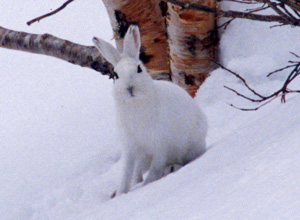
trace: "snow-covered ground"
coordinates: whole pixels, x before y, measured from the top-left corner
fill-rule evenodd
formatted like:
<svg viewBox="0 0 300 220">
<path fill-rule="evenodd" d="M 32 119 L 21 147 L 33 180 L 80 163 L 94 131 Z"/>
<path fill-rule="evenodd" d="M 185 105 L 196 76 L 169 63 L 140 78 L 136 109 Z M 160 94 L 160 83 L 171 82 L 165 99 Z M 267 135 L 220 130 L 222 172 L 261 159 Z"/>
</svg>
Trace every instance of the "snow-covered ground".
<svg viewBox="0 0 300 220">
<path fill-rule="evenodd" d="M 31 220 L 146 219 L 188 219 L 192 220 L 215 219 L 300 219 L 300 94 L 287 95 L 287 104 L 281 104 L 279 98 L 256 112 L 242 112 L 231 107 L 226 103 L 232 103 L 241 107 L 253 107 L 252 103 L 247 102 L 224 88 L 224 84 L 247 94 L 246 90 L 238 79 L 221 69 L 217 69 L 200 89 L 195 99 L 207 115 L 209 122 L 209 131 L 207 139 L 209 150 L 204 156 L 181 169 L 155 182 L 114 199 L 108 199 L 119 182 L 120 174 L 120 145 L 115 129 L 114 107 L 111 93 L 112 81 L 94 71 L 69 64 L 54 58 L 8 50 L 0 49 L 0 219 L 15 220 Z M 241 20 L 232 23 L 222 35 L 220 47 L 222 63 L 246 78 L 250 84 L 263 94 L 269 94 L 280 87 L 288 72 L 276 74 L 269 79 L 265 77 L 267 73 L 278 68 L 285 66 L 288 60 L 297 60 L 289 52 L 300 53 L 300 29 L 291 27 L 269 28 L 270 24 Z M 112 34 L 106 12 L 100 0 L 75 1 L 59 14 L 27 27 L 27 21 L 61 5 L 63 0 L 44 0 L 42 4 L 32 0 L 24 1 L 20 0 L 8 1 L 0 0 L 0 25 L 12 29 L 35 33 L 48 33 L 85 45 L 91 45 L 91 38 L 96 35 L 107 40 L 111 38 Z M 300 78 L 291 86 L 300 89 Z"/>
</svg>

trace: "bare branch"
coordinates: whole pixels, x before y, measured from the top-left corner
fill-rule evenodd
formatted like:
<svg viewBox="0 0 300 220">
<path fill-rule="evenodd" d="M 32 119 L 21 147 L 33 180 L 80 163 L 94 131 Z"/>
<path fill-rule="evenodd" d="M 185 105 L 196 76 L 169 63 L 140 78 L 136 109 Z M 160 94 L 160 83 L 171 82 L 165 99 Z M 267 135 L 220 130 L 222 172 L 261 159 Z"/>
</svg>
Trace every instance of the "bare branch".
<svg viewBox="0 0 300 220">
<path fill-rule="evenodd" d="M 287 5 L 292 9 L 298 12 L 300 12 L 300 1 L 298 0 L 279 0 L 280 2 Z M 259 0 L 262 1 L 264 0 Z"/>
<path fill-rule="evenodd" d="M 223 27 L 224 29 L 225 30 L 226 30 L 230 23 L 236 19 L 237 18 L 232 18 L 222 24 L 216 27 L 218 28 L 218 29 Z"/>
<path fill-rule="evenodd" d="M 250 91 L 255 95 L 262 99 L 265 99 L 266 97 L 261 95 L 258 93 L 248 85 L 245 79 L 238 74 L 234 72 L 231 70 L 230 70 L 219 63 L 215 62 L 215 63 L 223 69 L 229 72 L 242 81 L 242 82 L 246 87 L 249 91 Z M 231 90 L 233 90 L 232 88 Z"/>
<path fill-rule="evenodd" d="M 273 74 L 277 73 L 290 68 L 294 68 L 292 70 L 285 81 L 283 85 L 280 89 L 276 91 L 272 94 L 267 96 L 264 96 L 258 93 L 248 85 L 245 79 L 238 74 L 227 68 L 218 63 L 215 63 L 218 65 L 223 69 L 234 75 L 236 77 L 241 80 L 247 89 L 253 94 L 259 98 L 251 98 L 233 89 L 226 86 L 223 86 L 227 89 L 233 92 L 237 95 L 243 98 L 252 102 L 258 103 L 262 103 L 262 104 L 255 108 L 239 108 L 232 104 L 228 104 L 231 106 L 237 109 L 244 111 L 255 111 L 259 109 L 269 103 L 275 99 L 279 97 L 281 97 L 281 101 L 282 103 L 286 102 L 286 95 L 289 93 L 300 93 L 300 90 L 292 90 L 288 89 L 288 85 L 298 76 L 300 75 L 300 62 L 289 61 L 297 64 L 287 66 L 271 72 L 266 76 L 268 77 Z M 295 54 L 296 57 L 299 58 L 299 56 Z"/>
<path fill-rule="evenodd" d="M 28 27 L 29 26 L 33 23 L 38 21 L 38 22 L 43 19 L 45 18 L 53 15 L 64 9 L 67 5 L 74 1 L 75 0 L 69 0 L 66 2 L 61 6 L 57 9 L 51 12 L 36 18 L 32 20 L 27 22 Z"/>
<path fill-rule="evenodd" d="M 278 2 L 282 4 L 282 5 L 286 5 L 292 9 L 293 10 L 300 12 L 300 1 L 298 0 L 276 0 L 276 2 Z M 219 0 L 222 1 L 229 1 L 236 2 L 244 4 L 254 4 L 261 3 L 265 4 L 267 0 Z"/>
<path fill-rule="evenodd" d="M 237 18 L 254 20 L 258 21 L 271 22 L 278 22 L 284 25 L 289 25 L 300 26 L 300 19 L 288 19 L 285 17 L 274 15 L 268 15 L 254 14 L 250 12 L 246 12 L 234 11 L 231 10 L 225 11 L 215 8 L 213 8 L 199 4 L 190 3 L 182 2 L 179 0 L 164 0 L 162 1 L 168 2 L 181 7 L 186 10 L 197 10 L 202 11 L 208 13 L 212 13 L 216 14 L 216 16 L 224 17 Z M 257 2 L 265 2 L 265 0 L 260 0 Z"/>
<path fill-rule="evenodd" d="M 81 45 L 65 40 L 61 39 L 49 34 L 45 34 L 41 35 L 25 33 L 6 29 L 0 26 L 0 47 L 10 49 L 18 50 L 32 53 L 41 54 L 58 58 L 66 61 L 70 63 L 78 65 L 82 67 L 87 67 L 99 72 L 100 72 L 104 75 L 109 75 L 111 79 L 115 77 L 112 65 L 104 59 L 95 47 L 91 46 L 85 46 Z"/>
<path fill-rule="evenodd" d="M 275 73 L 280 72 L 286 69 L 297 66 L 296 64 L 294 65 L 289 65 L 285 67 L 281 68 L 271 72 L 266 76 L 269 77 Z"/>
<path fill-rule="evenodd" d="M 300 59 L 300 56 L 292 52 L 289 52 L 292 54 L 296 57 Z"/>
<path fill-rule="evenodd" d="M 254 0 L 219 0 L 221 3 L 221 1 L 228 2 L 242 3 L 245 4 L 258 4 L 258 2 Z"/>
<path fill-rule="evenodd" d="M 262 107 L 266 105 L 278 97 L 274 97 L 270 99 L 264 103 L 254 108 L 241 108 L 234 105 L 230 103 L 226 103 L 228 104 L 232 107 L 242 111 L 256 111 L 260 109 Z"/>
<path fill-rule="evenodd" d="M 266 2 L 270 8 L 271 8 L 281 17 L 287 21 L 285 22 L 289 22 L 293 23 L 297 22 L 296 18 L 295 20 L 294 17 L 287 14 L 280 10 L 278 7 L 279 4 L 269 1 L 271 0 L 266 0 Z"/>
<path fill-rule="evenodd" d="M 248 13 L 253 13 L 265 10 L 269 8 L 270 8 L 270 6 L 266 6 L 262 5 L 264 6 L 252 9 L 246 9 L 246 11 L 250 12 Z"/>
<path fill-rule="evenodd" d="M 233 89 L 229 87 L 225 86 L 223 87 L 235 93 L 236 95 L 248 100 L 252 102 L 261 102 L 260 99 L 254 99 L 250 98 L 245 95 L 244 95 Z"/>
</svg>

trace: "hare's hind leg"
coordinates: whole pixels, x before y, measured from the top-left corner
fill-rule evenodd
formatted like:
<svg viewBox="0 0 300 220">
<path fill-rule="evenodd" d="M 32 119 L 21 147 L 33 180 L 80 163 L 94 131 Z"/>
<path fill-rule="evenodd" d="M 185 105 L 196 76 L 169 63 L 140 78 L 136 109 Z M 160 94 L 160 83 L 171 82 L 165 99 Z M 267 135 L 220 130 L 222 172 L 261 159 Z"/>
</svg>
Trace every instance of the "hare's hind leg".
<svg viewBox="0 0 300 220">
<path fill-rule="evenodd" d="M 144 157 L 142 155 L 138 155 L 138 157 L 136 159 L 134 167 L 133 181 L 132 185 L 137 185 L 135 184 L 139 183 L 143 181 L 143 163 Z"/>
<path fill-rule="evenodd" d="M 148 171 L 151 164 L 152 157 L 151 159 L 151 157 L 147 155 L 142 152 L 137 158 L 135 163 L 134 178 L 133 176 L 134 183 L 132 184 L 136 184 L 142 182 L 143 182 L 143 174 Z"/>
<path fill-rule="evenodd" d="M 165 160 L 162 156 L 161 158 L 154 158 L 152 161 L 149 171 L 149 173 L 146 178 L 144 182 L 144 186 L 145 185 L 149 183 L 159 179 L 163 176 L 166 165 Z"/>
<path fill-rule="evenodd" d="M 183 165 L 181 164 L 174 164 L 167 166 L 164 170 L 164 175 L 162 176 L 165 176 L 171 173 L 173 173 L 179 170 Z"/>
</svg>

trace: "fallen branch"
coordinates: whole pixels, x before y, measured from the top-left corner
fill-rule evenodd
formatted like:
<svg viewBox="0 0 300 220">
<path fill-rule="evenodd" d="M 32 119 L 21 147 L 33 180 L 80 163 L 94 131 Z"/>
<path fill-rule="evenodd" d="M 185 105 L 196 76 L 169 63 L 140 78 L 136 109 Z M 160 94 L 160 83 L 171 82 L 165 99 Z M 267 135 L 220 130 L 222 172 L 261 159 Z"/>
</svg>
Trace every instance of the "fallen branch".
<svg viewBox="0 0 300 220">
<path fill-rule="evenodd" d="M 27 22 L 28 27 L 29 26 L 33 23 L 35 22 L 39 22 L 41 20 L 45 18 L 53 15 L 57 13 L 63 9 L 69 4 L 75 0 L 69 0 L 66 2 L 61 6 L 57 9 L 51 12 L 44 15 L 38 17 Z"/>
<path fill-rule="evenodd" d="M 6 29 L 0 26 L 0 47 L 3 48 L 18 50 L 32 53 L 41 54 L 58 58 L 66 61 L 70 63 L 78 65 L 82 67 L 87 67 L 106 75 L 110 76 L 110 78 L 114 78 L 115 76 L 112 65 L 104 59 L 95 47 L 91 46 L 85 46 L 81 45 L 65 40 L 61 39 L 49 34 L 44 34 L 40 35 L 14 31 L 12 30 Z"/>
</svg>

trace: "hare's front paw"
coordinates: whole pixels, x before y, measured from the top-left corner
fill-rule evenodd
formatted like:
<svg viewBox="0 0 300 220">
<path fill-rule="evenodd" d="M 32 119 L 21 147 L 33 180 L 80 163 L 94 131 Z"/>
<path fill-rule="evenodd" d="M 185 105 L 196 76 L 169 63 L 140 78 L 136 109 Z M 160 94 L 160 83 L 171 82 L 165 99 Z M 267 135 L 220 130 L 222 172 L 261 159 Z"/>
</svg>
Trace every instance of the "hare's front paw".
<svg viewBox="0 0 300 220">
<path fill-rule="evenodd" d="M 110 196 L 111 199 L 115 198 L 117 194 L 117 190 L 115 190 Z"/>
</svg>

